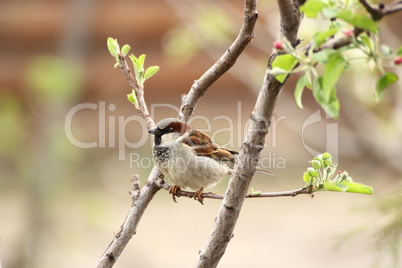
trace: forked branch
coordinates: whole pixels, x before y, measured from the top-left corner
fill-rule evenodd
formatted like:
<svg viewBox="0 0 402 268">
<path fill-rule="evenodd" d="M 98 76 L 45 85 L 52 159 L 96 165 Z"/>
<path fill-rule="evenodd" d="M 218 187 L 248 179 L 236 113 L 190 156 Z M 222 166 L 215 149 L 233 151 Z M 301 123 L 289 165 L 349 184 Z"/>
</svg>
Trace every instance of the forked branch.
<svg viewBox="0 0 402 268">
<path fill-rule="evenodd" d="M 237 37 L 235 40 L 218 61 L 210 68 L 197 80 L 193 84 L 188 94 L 182 96 L 182 104 L 180 109 L 179 118 L 186 122 L 189 120 L 196 106 L 198 101 L 205 93 L 211 85 L 232 67 L 247 45 L 251 42 L 254 37 L 254 29 L 258 16 L 256 8 L 256 0 L 246 0 L 245 3 L 243 24 Z"/>
<path fill-rule="evenodd" d="M 270 73 L 270 66 L 268 66 L 254 109 L 250 117 L 250 122 L 247 133 L 232 175 L 213 228 L 206 245 L 201 251 L 197 262 L 196 267 L 201 268 L 212 268 L 217 266 L 224 253 L 229 242 L 233 235 L 233 231 L 252 178 L 256 170 L 255 159 L 259 159 L 261 150 L 264 148 L 265 137 L 268 132 L 271 118 L 274 110 L 277 97 L 283 85 L 276 80 Z M 281 23 L 281 32 L 296 35 L 286 37 L 292 40 L 298 40 L 297 35 L 297 31 L 300 24 L 301 15 L 297 9 L 294 9 L 292 24 L 297 29 L 290 31 L 282 28 L 288 26 L 284 23 Z M 283 5 L 282 0 L 278 0 L 279 8 L 287 8 L 288 5 Z M 276 53 L 272 53 L 269 63 L 276 57 Z M 284 10 L 279 13 L 283 14 L 287 11 Z M 289 4 L 294 1 L 286 0 Z"/>
<path fill-rule="evenodd" d="M 238 36 L 231 46 L 215 64 L 193 84 L 188 95 L 183 97 L 183 103 L 180 112 L 179 117 L 184 120 L 188 121 L 198 101 L 211 85 L 220 77 L 233 66 L 237 59 L 244 49 L 251 41 L 253 37 L 253 31 L 258 15 L 256 11 L 256 0 L 252 1 L 246 0 L 244 15 L 244 22 Z M 156 166 L 154 167 L 145 184 L 138 194 L 138 185 L 134 179 L 133 188 L 130 192 L 133 199 L 132 205 L 125 220 L 120 229 L 98 262 L 97 268 L 101 268 L 112 267 L 135 232 L 138 224 L 149 203 L 155 194 L 160 188 L 155 182 L 160 179 L 162 175 Z M 127 80 L 131 88 L 135 90 L 138 102 L 137 109 L 146 122 L 147 129 L 155 125 L 148 111 L 144 97 L 144 90 L 136 81 L 132 75 L 125 58 L 122 54 L 119 54 L 119 66 L 124 73 Z"/>
</svg>

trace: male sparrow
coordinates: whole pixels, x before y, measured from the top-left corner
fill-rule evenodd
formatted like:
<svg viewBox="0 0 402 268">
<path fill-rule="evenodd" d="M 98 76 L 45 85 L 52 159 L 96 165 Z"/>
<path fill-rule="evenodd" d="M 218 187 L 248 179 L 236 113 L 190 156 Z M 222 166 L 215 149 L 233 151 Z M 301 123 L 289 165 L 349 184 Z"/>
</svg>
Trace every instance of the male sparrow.
<svg viewBox="0 0 402 268">
<path fill-rule="evenodd" d="M 177 119 L 172 118 L 168 118 L 160 121 L 157 126 L 149 130 L 149 133 L 154 135 L 153 154 L 156 161 L 156 164 L 165 177 L 175 184 L 169 191 L 175 201 L 175 196 L 179 189 L 188 187 L 197 192 L 193 198 L 203 204 L 203 199 L 201 195 L 204 189 L 210 188 L 216 185 L 225 175 L 230 174 L 235 162 L 235 156 L 239 153 L 227 149 L 216 143 L 206 134 Z"/>
</svg>

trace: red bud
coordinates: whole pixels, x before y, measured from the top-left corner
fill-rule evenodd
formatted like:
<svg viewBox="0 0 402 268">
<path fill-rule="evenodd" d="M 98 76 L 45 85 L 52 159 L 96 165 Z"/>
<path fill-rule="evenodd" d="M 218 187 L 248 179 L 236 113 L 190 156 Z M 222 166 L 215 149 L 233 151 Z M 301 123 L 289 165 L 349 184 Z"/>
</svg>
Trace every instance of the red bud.
<svg viewBox="0 0 402 268">
<path fill-rule="evenodd" d="M 402 63 L 402 56 L 397 56 L 399 57 L 395 58 L 394 63 L 396 65 L 401 65 Z"/>
<path fill-rule="evenodd" d="M 276 41 L 274 44 L 274 48 L 277 50 L 283 50 L 283 45 L 282 41 Z"/>
<path fill-rule="evenodd" d="M 345 36 L 350 37 L 354 34 L 353 30 L 348 30 L 344 31 Z"/>
</svg>

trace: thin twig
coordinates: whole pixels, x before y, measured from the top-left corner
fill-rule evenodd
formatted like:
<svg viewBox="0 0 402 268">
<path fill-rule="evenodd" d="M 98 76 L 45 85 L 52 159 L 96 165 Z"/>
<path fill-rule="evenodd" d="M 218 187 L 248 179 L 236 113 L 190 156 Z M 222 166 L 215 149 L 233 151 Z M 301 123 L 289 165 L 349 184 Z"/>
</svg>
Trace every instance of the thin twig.
<svg viewBox="0 0 402 268">
<path fill-rule="evenodd" d="M 187 122 L 192 114 L 196 106 L 198 101 L 205 93 L 211 85 L 232 67 L 247 45 L 251 42 L 254 37 L 253 31 L 258 17 L 258 14 L 256 10 L 256 1 L 245 0 L 244 22 L 236 39 L 219 60 L 198 79 L 193 84 L 188 94 L 182 96 L 182 104 L 180 109 L 179 118 Z"/>
<path fill-rule="evenodd" d="M 144 90 L 143 86 L 138 85 L 138 84 L 132 75 L 131 71 L 128 65 L 125 57 L 121 54 L 119 54 L 119 67 L 123 72 L 131 88 L 135 90 L 136 95 L 138 103 L 138 106 L 136 107 L 137 111 L 141 114 L 142 118 L 145 120 L 147 129 L 149 129 L 155 126 L 155 124 L 153 120 L 148 111 L 144 96 Z"/>
<path fill-rule="evenodd" d="M 374 21 L 379 20 L 385 16 L 402 11 L 402 1 L 400 1 L 379 7 L 380 8 L 375 8 L 370 5 L 364 0 L 359 0 L 366 9 L 371 15 Z M 336 49 L 350 45 L 352 42 L 353 37 L 344 36 L 334 39 L 330 39 L 314 51 L 316 52 L 324 49 Z M 365 31 L 355 26 L 353 33 L 356 38 L 359 35 Z M 303 51 L 308 51 L 312 45 L 314 41 L 311 41 L 302 48 L 300 49 Z"/>
<path fill-rule="evenodd" d="M 391 3 L 389 4 L 384 6 L 382 9 L 382 11 L 384 15 L 388 15 L 402 11 L 402 1 L 397 1 L 399 2 Z"/>
<path fill-rule="evenodd" d="M 119 232 L 115 236 L 113 240 L 109 245 L 97 264 L 97 268 L 103 268 L 112 267 L 131 238 L 135 234 L 137 226 L 150 201 L 151 201 L 156 192 L 160 189 L 154 182 L 161 174 L 158 168 L 154 167 L 147 180 L 144 187 L 140 189 L 138 174 L 132 177 L 132 188 L 130 192 L 130 195 L 132 199 L 132 204 L 124 222 L 121 227 Z M 147 107 L 144 97 L 144 88 L 138 84 L 132 75 L 125 58 L 122 54 L 119 54 L 119 66 L 123 72 L 131 88 L 135 91 L 138 103 L 137 110 L 146 122 L 147 129 L 149 129 L 155 125 L 154 122 L 149 113 Z"/>
<path fill-rule="evenodd" d="M 312 195 L 312 189 L 307 187 L 303 187 L 301 188 L 292 190 L 276 192 L 267 192 L 263 193 L 251 192 L 246 194 L 244 198 L 262 198 L 283 197 L 289 197 L 289 196 L 293 197 L 302 194 L 307 194 Z M 202 193 L 201 197 L 209 199 L 220 199 L 220 200 L 224 199 L 224 195 L 212 193 Z M 163 180 L 161 179 L 154 182 L 157 186 L 164 190 L 169 191 L 172 186 Z M 186 191 L 182 190 L 178 190 L 175 197 L 181 197 L 181 196 L 190 198 L 194 198 L 195 192 Z"/>
<path fill-rule="evenodd" d="M 402 11 L 402 1 L 394 2 L 396 3 L 391 3 L 386 5 L 384 4 L 380 4 L 378 8 L 376 8 L 371 5 L 365 0 L 359 0 L 359 1 L 375 21 L 377 21 L 383 18 L 384 16 L 392 14 L 398 12 Z"/>
<path fill-rule="evenodd" d="M 361 3 L 368 13 L 370 13 L 371 17 L 376 21 L 381 19 L 384 15 L 382 9 L 378 8 L 378 9 L 371 6 L 367 1 L 363 0 L 359 0 L 360 4 Z"/>
</svg>

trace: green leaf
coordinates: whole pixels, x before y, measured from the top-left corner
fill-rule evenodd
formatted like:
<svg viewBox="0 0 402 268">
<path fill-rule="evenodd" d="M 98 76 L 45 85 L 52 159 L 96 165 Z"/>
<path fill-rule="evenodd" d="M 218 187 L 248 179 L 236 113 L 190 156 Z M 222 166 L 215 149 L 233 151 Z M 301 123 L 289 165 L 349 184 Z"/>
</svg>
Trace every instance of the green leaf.
<svg viewBox="0 0 402 268">
<path fill-rule="evenodd" d="M 350 10 L 340 10 L 342 11 L 338 11 L 334 16 L 334 18 L 338 18 L 343 20 L 349 23 L 354 25 L 353 22 L 354 15 L 352 11 Z"/>
<path fill-rule="evenodd" d="M 111 55 L 118 59 L 118 58 L 120 51 L 119 44 L 117 43 L 117 39 L 114 39 L 110 37 L 107 39 L 107 43 L 108 49 Z"/>
<path fill-rule="evenodd" d="M 144 72 L 144 64 L 146 56 L 145 54 L 141 54 L 138 58 L 137 62 L 137 66 L 140 72 Z"/>
<path fill-rule="evenodd" d="M 306 72 L 305 75 L 305 87 L 310 88 L 308 89 L 312 89 L 312 82 L 310 72 Z"/>
<path fill-rule="evenodd" d="M 138 79 L 137 77 L 137 81 L 139 85 L 143 85 L 144 81 L 144 64 L 146 56 L 145 54 L 141 54 L 138 58 L 136 64 L 137 62 L 137 72 L 136 72 Z"/>
<path fill-rule="evenodd" d="M 317 0 L 308 0 L 300 7 L 300 11 L 304 13 L 307 17 L 316 19 L 318 16 L 318 15 L 324 7 L 327 7 L 327 3 L 323 2 L 325 1 Z"/>
<path fill-rule="evenodd" d="M 271 74 L 275 75 L 273 72 L 281 70 L 281 71 L 285 71 L 285 73 L 277 75 L 276 74 L 276 79 L 281 83 L 283 83 L 287 77 L 289 73 L 293 70 L 293 68 L 297 65 L 298 61 L 296 58 L 289 54 L 284 54 L 282 55 L 278 55 L 272 63 L 272 68 L 270 72 Z"/>
<path fill-rule="evenodd" d="M 373 188 L 369 186 L 359 183 L 354 183 L 346 182 L 348 183 L 335 184 L 328 182 L 324 182 L 323 185 L 323 189 L 327 191 L 347 192 L 352 193 L 368 194 L 372 194 L 373 192 Z"/>
<path fill-rule="evenodd" d="M 135 105 L 136 108 L 138 108 L 138 101 L 136 95 L 135 90 L 132 90 L 132 93 L 128 94 L 127 97 L 128 100 Z"/>
<path fill-rule="evenodd" d="M 332 92 L 333 91 L 338 80 L 340 76 L 344 70 L 347 64 L 347 61 L 338 53 L 331 55 L 327 64 L 325 68 L 323 79 L 322 87 L 324 100 L 328 103 Z"/>
<path fill-rule="evenodd" d="M 348 186 L 347 185 L 339 184 L 334 184 L 330 182 L 323 182 L 324 190 L 329 191 L 345 192 L 348 188 Z"/>
<path fill-rule="evenodd" d="M 307 168 L 307 171 L 310 177 L 317 178 L 319 177 L 319 171 L 316 169 L 312 167 L 308 167 L 310 168 Z"/>
<path fill-rule="evenodd" d="M 312 176 L 310 176 L 308 171 L 306 171 L 305 173 L 304 171 L 303 178 L 304 182 L 306 183 L 310 183 L 311 177 Z"/>
<path fill-rule="evenodd" d="M 336 17 L 343 20 L 348 23 L 353 25 L 359 28 L 370 32 L 377 33 L 379 32 L 379 29 L 377 25 L 374 20 L 370 18 L 360 14 L 355 14 L 350 10 L 343 10 L 339 12 L 334 16 Z"/>
<path fill-rule="evenodd" d="M 294 95 L 295 101 L 298 107 L 301 109 L 303 108 L 302 101 L 302 94 L 308 78 L 306 77 L 306 73 L 305 75 L 301 76 L 298 81 L 295 88 Z"/>
<path fill-rule="evenodd" d="M 384 74 L 378 79 L 377 84 L 375 95 L 376 102 L 377 101 L 379 101 L 383 91 L 394 82 L 398 81 L 399 77 L 394 73 L 390 72 L 387 72 Z"/>
<path fill-rule="evenodd" d="M 368 51 L 373 51 L 373 43 L 370 37 L 364 34 L 363 34 L 361 35 L 360 35 L 358 40 L 360 39 L 361 42 L 360 43 L 367 47 L 370 50 Z"/>
<path fill-rule="evenodd" d="M 325 160 L 323 161 L 332 160 L 332 155 L 330 153 L 326 152 L 322 154 L 321 155 L 321 159 Z"/>
<path fill-rule="evenodd" d="M 324 63 L 324 64 L 328 63 L 328 61 L 329 57 L 335 53 L 339 53 L 336 50 L 332 49 L 324 49 L 318 52 L 313 54 L 312 56 L 314 60 L 320 63 Z"/>
<path fill-rule="evenodd" d="M 324 96 L 324 92 L 322 88 L 323 81 L 323 77 L 316 77 L 318 78 L 314 79 L 313 86 L 313 95 L 318 104 L 320 105 L 329 116 L 334 118 L 338 118 L 340 107 L 339 102 L 336 95 L 336 91 L 334 87 L 331 89 L 330 96 L 329 100 L 326 100 Z"/>
<path fill-rule="evenodd" d="M 322 12 L 324 19 L 330 19 L 335 18 L 339 11 L 338 9 L 328 7 L 324 7 L 326 8 L 323 8 L 321 12 Z"/>
<path fill-rule="evenodd" d="M 277 76 L 283 74 L 289 74 L 290 72 L 281 68 L 277 67 L 274 67 L 270 69 L 269 72 L 272 75 Z"/>
<path fill-rule="evenodd" d="M 322 107 L 326 105 L 326 104 L 325 100 L 323 96 L 322 85 L 322 77 L 316 77 L 313 82 L 312 91 L 313 89 L 313 95 L 317 103 L 321 105 L 319 106 L 323 106 Z"/>
<path fill-rule="evenodd" d="M 338 172 L 335 178 L 331 178 L 336 174 L 337 164 L 332 162 L 332 157 L 330 153 L 326 152 L 315 156 L 311 162 L 311 167 L 307 168 L 303 175 L 303 179 L 306 183 L 306 187 L 312 186 L 314 189 L 314 191 L 325 191 L 346 192 L 368 194 L 374 193 L 372 187 L 359 183 L 354 183 L 352 179 L 346 171 L 342 172 Z"/>
<path fill-rule="evenodd" d="M 145 56 L 143 53 L 140 57 L 136 58 L 132 53 L 129 57 L 132 61 L 134 69 L 135 77 L 136 80 L 139 86 L 142 86 L 144 81 L 143 80 L 144 69 L 143 66 L 145 60 Z"/>
<path fill-rule="evenodd" d="M 402 47 L 400 47 L 397 52 L 396 54 L 399 56 L 402 56 Z"/>
<path fill-rule="evenodd" d="M 369 186 L 360 183 L 348 182 L 344 182 L 346 183 L 342 183 L 342 185 L 346 185 L 348 187 L 346 191 L 347 192 L 353 193 L 368 194 L 372 194 L 373 192 L 373 188 Z"/>
<path fill-rule="evenodd" d="M 148 79 L 158 72 L 159 68 L 159 66 L 150 66 L 150 68 L 149 66 L 145 72 L 144 79 L 146 80 Z"/>
<path fill-rule="evenodd" d="M 125 58 L 126 54 L 127 55 L 131 48 L 130 46 L 126 44 L 126 45 L 123 46 L 121 50 L 121 52 Z"/>
<path fill-rule="evenodd" d="M 340 105 L 339 101 L 336 95 L 336 92 L 335 87 L 332 91 L 331 96 L 329 101 L 323 108 L 326 113 L 326 114 L 335 119 L 337 119 L 339 115 Z"/>
<path fill-rule="evenodd" d="M 356 14 L 354 19 L 353 22 L 354 22 L 353 25 L 357 26 L 357 27 L 368 31 L 373 33 L 377 33 L 379 32 L 379 28 L 376 23 L 373 19 L 360 14 Z"/>
<path fill-rule="evenodd" d="M 341 29 L 338 27 L 336 27 L 323 32 L 318 32 L 315 34 L 314 34 L 313 38 L 315 45 L 316 48 L 320 47 L 323 43 L 325 43 L 328 38 L 333 36 Z"/>
<path fill-rule="evenodd" d="M 251 190 L 251 196 L 260 196 L 262 192 L 260 191 L 255 191 L 252 187 Z"/>
<path fill-rule="evenodd" d="M 138 59 L 134 56 L 136 55 L 130 54 L 132 55 L 129 55 L 130 60 L 131 59 L 134 69 L 135 70 L 136 70 L 137 64 Z"/>
</svg>

